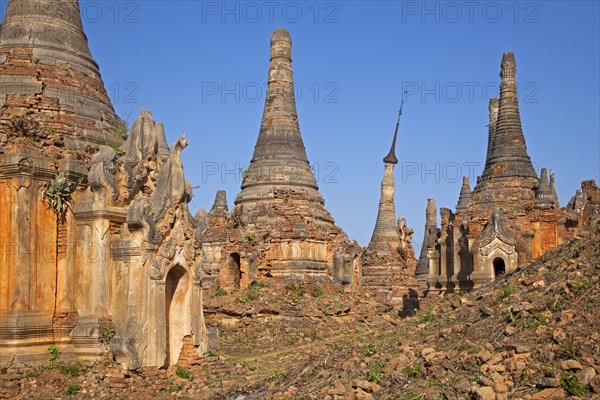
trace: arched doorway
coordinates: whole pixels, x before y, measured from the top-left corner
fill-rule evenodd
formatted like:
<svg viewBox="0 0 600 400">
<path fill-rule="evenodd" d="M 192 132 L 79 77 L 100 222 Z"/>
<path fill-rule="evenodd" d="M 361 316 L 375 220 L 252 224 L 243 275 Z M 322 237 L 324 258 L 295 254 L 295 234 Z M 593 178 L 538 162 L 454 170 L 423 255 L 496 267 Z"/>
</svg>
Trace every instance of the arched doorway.
<svg viewBox="0 0 600 400">
<path fill-rule="evenodd" d="M 228 268 L 228 278 L 224 285 L 230 286 L 234 289 L 240 289 L 241 277 L 241 261 L 239 253 L 231 253 L 229 257 Z"/>
<path fill-rule="evenodd" d="M 166 278 L 165 297 L 166 352 L 166 360 L 168 365 L 176 364 L 179 358 L 183 342 L 183 338 L 191 333 L 191 318 L 190 279 L 189 275 L 185 269 L 179 265 L 175 265 L 168 273 Z"/>
<path fill-rule="evenodd" d="M 496 257 L 492 262 L 494 270 L 495 277 L 498 277 L 504 274 L 506 271 L 505 261 L 501 258 L 500 257 Z"/>
</svg>

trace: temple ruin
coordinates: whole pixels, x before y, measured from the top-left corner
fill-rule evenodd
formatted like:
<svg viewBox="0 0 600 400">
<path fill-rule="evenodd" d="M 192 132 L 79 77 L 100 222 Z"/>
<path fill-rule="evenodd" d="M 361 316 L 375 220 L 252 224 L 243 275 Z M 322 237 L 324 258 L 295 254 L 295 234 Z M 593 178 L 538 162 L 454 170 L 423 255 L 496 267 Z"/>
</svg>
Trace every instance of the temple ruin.
<svg viewBox="0 0 600 400">
<path fill-rule="evenodd" d="M 389 152 L 383 160 L 384 164 L 384 175 L 381 185 L 381 194 L 376 223 L 370 243 L 364 251 L 362 258 L 362 275 L 361 286 L 365 289 L 384 291 L 391 291 L 393 295 L 399 296 L 417 288 L 417 283 L 414 276 L 415 272 L 416 261 L 412 244 L 412 236 L 413 230 L 406 226 L 406 219 L 401 217 L 396 221 L 394 168 L 398 161 L 395 152 L 402 109 L 401 107 L 398 117 L 391 147 Z"/>
<path fill-rule="evenodd" d="M 207 229 L 202 238 L 204 269 L 203 288 L 221 287 L 230 290 L 246 287 L 261 277 L 285 281 L 292 280 L 358 287 L 360 274 L 360 249 L 357 243 L 348 239 L 345 233 L 334 224 L 334 219 L 326 209 L 308 160 L 300 131 L 294 91 L 291 59 L 292 43 L 290 35 L 284 28 L 273 31 L 270 51 L 271 55 L 265 104 L 260 130 L 250 165 L 243 175 L 242 189 L 235 199 L 235 207 L 228 213 L 225 192 L 217 193 L 215 205 L 207 215 Z"/>
<path fill-rule="evenodd" d="M 513 53 L 509 52 L 503 54 L 501 65 L 500 99 L 491 99 L 489 105 L 489 126 L 487 156 L 483 173 L 477 180 L 475 187 L 471 192 L 468 177 L 464 177 L 455 213 L 446 208 L 441 208 L 441 229 L 437 227 L 435 202 L 429 199 L 426 216 L 425 237 L 416 274 L 418 280 L 432 292 L 458 289 L 467 290 L 494 279 L 541 255 L 547 250 L 560 244 L 575 233 L 579 224 L 577 215 L 559 207 L 555 186 L 554 173 L 542 167 L 539 178 L 528 155 L 520 117 L 517 94 L 515 57 Z"/>
<path fill-rule="evenodd" d="M 0 367 L 17 361 L 27 364 L 39 364 L 47 360 L 49 344 L 59 345 L 64 358 L 96 358 L 106 353 L 106 344 L 123 367 L 160 366 L 176 363 L 184 343 L 200 357 L 205 348 L 200 261 L 201 249 L 197 240 L 199 223 L 190 213 L 187 205 L 191 198 L 191 186 L 184 178 L 180 152 L 188 145 L 184 135 L 168 148 L 163 125 L 153 121 L 149 112 L 143 110 L 128 134 L 124 123 L 116 116 L 84 34 L 77 0 L 10 0 L 0 31 L 0 240 L 2 262 L 0 268 Z"/>
<path fill-rule="evenodd" d="M 598 217 L 600 190 L 593 181 L 586 181 L 566 207 L 559 208 L 554 171 L 543 168 L 538 176 L 528 155 L 521 125 L 516 88 L 516 65 L 513 53 L 505 53 L 502 60 L 500 99 L 491 99 L 486 165 L 472 192 L 467 176 L 463 182 L 455 212 L 441 208 L 441 229 L 437 225 L 435 200 L 428 199 L 423 245 L 418 263 L 411 245 L 413 232 L 402 218 L 396 219 L 394 173 L 401 108 L 390 151 L 386 157 L 377 219 L 369 245 L 364 250 L 343 232 L 327 209 L 311 168 L 300 130 L 293 84 L 291 35 L 284 29 L 276 29 L 271 36 L 267 97 L 253 156 L 231 211 L 224 191 L 217 191 L 212 209 L 192 215 L 188 206 L 193 194 L 179 156 L 188 144 L 185 133 L 169 147 L 163 125 L 144 109 L 129 128 L 116 114 L 84 34 L 78 0 L 9 0 L 0 37 L 0 369 L 18 363 L 37 366 L 47 361 L 49 345 L 59 346 L 62 358 L 97 360 L 110 354 L 125 370 L 196 362 L 209 348 L 205 325 L 203 293 L 220 288 L 228 292 L 248 288 L 254 281 L 267 280 L 280 284 L 301 282 L 341 292 L 345 289 L 381 293 L 396 301 L 401 297 L 406 310 L 422 288 L 430 293 L 472 289 L 505 274 L 573 236 L 581 226 Z"/>
</svg>

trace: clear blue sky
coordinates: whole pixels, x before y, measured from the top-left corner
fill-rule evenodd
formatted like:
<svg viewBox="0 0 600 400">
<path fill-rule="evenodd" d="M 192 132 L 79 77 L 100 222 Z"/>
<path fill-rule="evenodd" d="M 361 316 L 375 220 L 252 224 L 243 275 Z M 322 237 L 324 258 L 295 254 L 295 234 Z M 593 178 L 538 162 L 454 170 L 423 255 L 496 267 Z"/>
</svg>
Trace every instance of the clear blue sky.
<svg viewBox="0 0 600 400">
<path fill-rule="evenodd" d="M 84 23 L 91 47 L 119 115 L 136 117 L 141 107 L 152 111 L 155 119 L 164 123 L 170 143 L 185 130 L 191 143 L 182 155 L 187 178 L 197 187 L 191 209 L 210 208 L 217 188 L 227 190 L 230 208 L 242 182 L 234 174 L 250 161 L 261 121 L 269 59 L 269 41 L 272 30 L 282 26 L 290 31 L 293 41 L 293 66 L 298 89 L 302 92 L 298 103 L 300 125 L 310 162 L 315 163 L 321 192 L 338 225 L 362 245 L 368 244 L 376 217 L 383 166 L 382 159 L 388 151 L 403 90 L 408 90 L 397 152 L 400 162 L 396 169 L 396 209 L 415 231 L 415 244 L 421 245 L 427 197 L 435 198 L 439 206 L 454 208 L 460 188 L 460 175 L 470 175 L 472 187 L 484 164 L 487 141 L 487 100 L 497 93 L 502 52 L 514 51 L 516 57 L 522 122 L 530 155 L 538 172 L 541 167 L 555 168 L 560 203 L 564 206 L 584 179 L 598 179 L 600 172 L 600 56 L 599 1 L 470 2 L 355 1 L 321 2 L 86 1 L 81 1 Z"/>
</svg>

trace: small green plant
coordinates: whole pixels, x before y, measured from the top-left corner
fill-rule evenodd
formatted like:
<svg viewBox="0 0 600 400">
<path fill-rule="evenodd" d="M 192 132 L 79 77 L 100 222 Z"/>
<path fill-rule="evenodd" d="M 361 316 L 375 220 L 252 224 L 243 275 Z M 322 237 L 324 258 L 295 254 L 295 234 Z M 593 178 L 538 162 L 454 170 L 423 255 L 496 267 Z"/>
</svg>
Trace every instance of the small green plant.
<svg viewBox="0 0 600 400">
<path fill-rule="evenodd" d="M 53 345 L 51 345 L 48 347 L 49 355 L 49 359 L 51 362 L 59 360 L 60 358 L 61 353 L 57 346 Z"/>
<path fill-rule="evenodd" d="M 378 350 L 375 344 L 371 342 L 369 342 L 369 343 L 361 345 L 359 348 L 359 352 L 366 356 L 372 356 L 376 354 L 377 354 Z"/>
<path fill-rule="evenodd" d="M 331 308 L 325 307 L 322 309 L 322 313 L 327 316 L 331 315 L 332 313 L 330 309 Z"/>
<path fill-rule="evenodd" d="M 115 336 L 116 332 L 114 327 L 110 326 L 109 326 L 105 328 L 102 334 L 101 341 L 105 343 L 109 343 L 111 339 Z"/>
<path fill-rule="evenodd" d="M 516 292 L 516 288 L 508 283 L 504 283 L 501 288 L 499 293 L 499 297 L 502 298 L 506 298 L 515 293 Z"/>
<path fill-rule="evenodd" d="M 74 377 L 76 377 L 80 375 L 82 371 L 86 370 L 86 366 L 81 363 L 82 362 L 78 360 L 78 361 L 71 363 L 66 363 L 62 362 L 58 363 L 57 367 L 60 372 L 65 375 L 70 375 Z"/>
<path fill-rule="evenodd" d="M 127 138 L 129 129 L 127 124 L 124 120 L 120 120 L 116 127 L 114 129 L 114 133 L 119 137 L 125 139 Z"/>
<path fill-rule="evenodd" d="M 574 359 L 578 358 L 582 356 L 582 346 L 580 342 L 575 341 L 572 339 L 567 339 L 562 342 L 560 348 L 556 352 L 556 356 L 559 358 L 570 359 Z"/>
<path fill-rule="evenodd" d="M 433 378 L 432 377 L 428 377 L 426 381 L 427 381 L 427 386 L 432 387 L 438 386 L 439 384 L 439 382 Z"/>
<path fill-rule="evenodd" d="M 41 61 L 40 58 L 35 58 L 34 63 L 37 65 L 39 65 L 40 61 Z"/>
<path fill-rule="evenodd" d="M 245 304 L 249 301 L 249 297 L 248 293 L 243 293 L 238 299 L 239 302 L 243 304 Z"/>
<path fill-rule="evenodd" d="M 418 319 L 423 323 L 434 322 L 435 320 L 435 316 L 429 308 L 423 308 L 415 311 L 415 314 Z"/>
<path fill-rule="evenodd" d="M 578 295 L 586 291 L 592 287 L 592 282 L 586 279 L 577 278 L 567 283 L 571 291 L 576 295 Z"/>
<path fill-rule="evenodd" d="M 255 360 L 241 360 L 240 363 L 242 366 L 247 368 L 251 371 L 253 371 L 257 369 L 257 361 Z"/>
<path fill-rule="evenodd" d="M 81 178 L 76 182 L 70 182 L 65 176 L 65 172 L 59 172 L 53 180 L 45 184 L 45 189 L 42 193 L 42 199 L 46 201 L 58 216 L 60 216 L 64 221 L 64 217 L 67 210 L 71 205 L 70 201 L 71 193 L 75 191 L 76 187 L 82 182 L 83 178 Z"/>
<path fill-rule="evenodd" d="M 192 371 L 187 368 L 180 366 L 178 366 L 176 371 L 176 375 L 180 378 L 190 380 L 193 376 Z"/>
<path fill-rule="evenodd" d="M 243 172 L 242 176 L 244 180 L 247 179 L 249 179 L 252 175 L 252 171 L 250 166 Z"/>
<path fill-rule="evenodd" d="M 377 383 L 381 380 L 383 371 L 383 363 L 381 362 L 377 362 L 371 361 L 369 364 L 369 370 L 367 375 L 367 379 L 369 382 L 373 382 Z"/>
<path fill-rule="evenodd" d="M 182 391 L 185 385 L 182 383 L 174 383 L 172 380 L 168 379 L 165 383 L 167 390 L 172 393 L 176 393 Z"/>
<path fill-rule="evenodd" d="M 410 378 L 422 378 L 424 375 L 424 370 L 422 364 L 417 363 L 415 364 L 409 365 L 405 367 L 402 369 L 402 373 L 406 376 Z"/>
<path fill-rule="evenodd" d="M 323 296 L 323 290 L 319 287 L 314 287 L 312 290 L 311 295 L 312 293 L 312 297 L 318 298 Z"/>
<path fill-rule="evenodd" d="M 284 375 L 280 372 L 275 370 L 270 372 L 268 378 L 266 378 L 270 381 L 276 381 L 280 379 Z"/>
<path fill-rule="evenodd" d="M 76 150 L 71 150 L 71 154 L 78 160 L 83 160 L 85 156 L 85 152 L 79 149 L 74 149 Z"/>
<path fill-rule="evenodd" d="M 106 141 L 106 146 L 110 147 L 115 153 L 116 155 L 116 157 L 120 157 L 124 155 L 125 153 L 122 149 L 121 147 L 122 146 L 117 143 L 108 141 L 107 143 Z"/>
<path fill-rule="evenodd" d="M 309 338 L 314 341 L 318 339 L 318 333 L 315 331 L 310 331 L 312 332 L 304 333 L 304 336 Z"/>
<path fill-rule="evenodd" d="M 65 76 L 71 78 L 72 76 L 71 72 L 67 70 L 65 73 Z"/>
<path fill-rule="evenodd" d="M 251 232 L 247 235 L 247 239 L 250 244 L 254 246 L 255 245 L 257 244 L 256 236 L 255 232 Z"/>
<path fill-rule="evenodd" d="M 81 390 L 81 386 L 80 383 L 76 383 L 78 382 L 70 384 L 69 384 L 66 389 L 66 391 L 68 395 L 72 395 L 77 393 Z"/>
<path fill-rule="evenodd" d="M 561 374 L 561 378 L 560 382 L 563 389 L 570 395 L 577 396 L 581 396 L 586 394 L 589 390 L 589 386 L 581 383 L 573 372 L 569 371 L 563 371 Z"/>
<path fill-rule="evenodd" d="M 32 378 L 37 377 L 40 375 L 40 371 L 39 370 L 34 368 L 30 369 L 29 368 L 25 370 L 25 376 L 29 378 Z"/>
<path fill-rule="evenodd" d="M 214 351 L 212 349 L 208 349 L 204 354 L 204 356 L 208 357 L 212 357 L 216 355 Z"/>
<path fill-rule="evenodd" d="M 293 304 L 297 304 L 303 295 L 305 291 L 304 284 L 301 282 L 294 282 L 286 284 L 285 288 L 288 292 L 292 292 L 290 294 L 290 302 Z"/>
<path fill-rule="evenodd" d="M 222 288 L 218 288 L 212 293 L 211 297 L 220 297 L 224 296 L 228 294 L 226 290 Z"/>
<path fill-rule="evenodd" d="M 563 304 L 565 300 L 563 296 L 558 296 L 554 297 L 548 297 L 544 298 L 544 303 L 547 309 L 553 312 L 558 312 L 563 310 L 564 306 Z"/>
</svg>

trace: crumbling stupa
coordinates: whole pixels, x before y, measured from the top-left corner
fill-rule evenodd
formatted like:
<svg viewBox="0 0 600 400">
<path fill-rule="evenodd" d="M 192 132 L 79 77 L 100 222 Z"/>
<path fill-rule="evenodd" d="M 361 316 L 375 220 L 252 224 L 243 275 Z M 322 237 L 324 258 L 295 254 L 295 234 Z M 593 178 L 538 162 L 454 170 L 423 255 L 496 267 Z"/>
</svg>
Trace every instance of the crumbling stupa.
<svg viewBox="0 0 600 400">
<path fill-rule="evenodd" d="M 180 355 L 200 357 L 205 348 L 200 261 L 201 249 L 196 240 L 198 223 L 190 214 L 187 204 L 191 198 L 191 187 L 184 177 L 179 153 L 188 145 L 184 136 L 168 148 L 163 125 L 153 121 L 150 113 L 143 110 L 128 134 L 124 124 L 116 115 L 104 88 L 98 67 L 89 50 L 76 0 L 10 0 L 0 33 L 0 259 L 0 369 L 16 361 L 28 364 L 47 363 L 49 344 L 57 345 L 64 359 L 77 357 L 95 359 L 111 352 L 124 367 L 161 366 L 181 361 Z"/>
<path fill-rule="evenodd" d="M 271 277 L 282 280 L 303 280 L 357 286 L 360 272 L 360 250 L 356 242 L 351 242 L 343 231 L 334 224 L 334 219 L 326 209 L 308 160 L 300 131 L 294 92 L 292 66 L 292 43 L 289 32 L 278 28 L 272 34 L 268 85 L 262 122 L 250 166 L 244 173 L 241 191 L 235 199 L 235 207 L 227 213 L 225 193 L 219 192 L 213 208 L 208 214 L 209 227 L 202 239 L 204 256 L 205 287 L 222 287 L 226 289 L 245 287 L 260 277 Z"/>
<path fill-rule="evenodd" d="M 395 202 L 395 189 L 394 168 L 398 161 L 395 152 L 402 109 L 400 109 L 391 147 L 388 154 L 383 160 L 385 169 L 381 187 L 381 193 L 376 224 L 369 244 L 363 253 L 362 264 L 362 286 L 368 289 L 380 291 L 393 291 L 397 295 L 404 294 L 417 287 L 414 276 L 415 272 L 416 261 L 411 243 L 413 230 L 407 227 L 405 218 L 396 219 Z"/>
<path fill-rule="evenodd" d="M 542 254 L 547 250 L 560 244 L 574 233 L 578 224 L 577 217 L 559 207 L 555 189 L 554 175 L 551 170 L 549 182 L 546 168 L 542 169 L 539 178 L 528 155 L 519 112 L 516 78 L 516 63 L 513 53 L 508 52 L 503 55 L 501 66 L 500 99 L 490 99 L 487 157 L 483 174 L 478 178 L 474 191 L 470 190 L 468 176 L 464 179 L 455 213 L 445 207 L 441 209 L 441 229 L 437 231 L 435 217 L 435 202 L 428 203 L 424 246 L 417 271 L 417 278 L 423 283 L 427 282 L 430 291 L 465 289 L 476 287 L 506 272 L 514 271 L 518 266 Z"/>
</svg>

